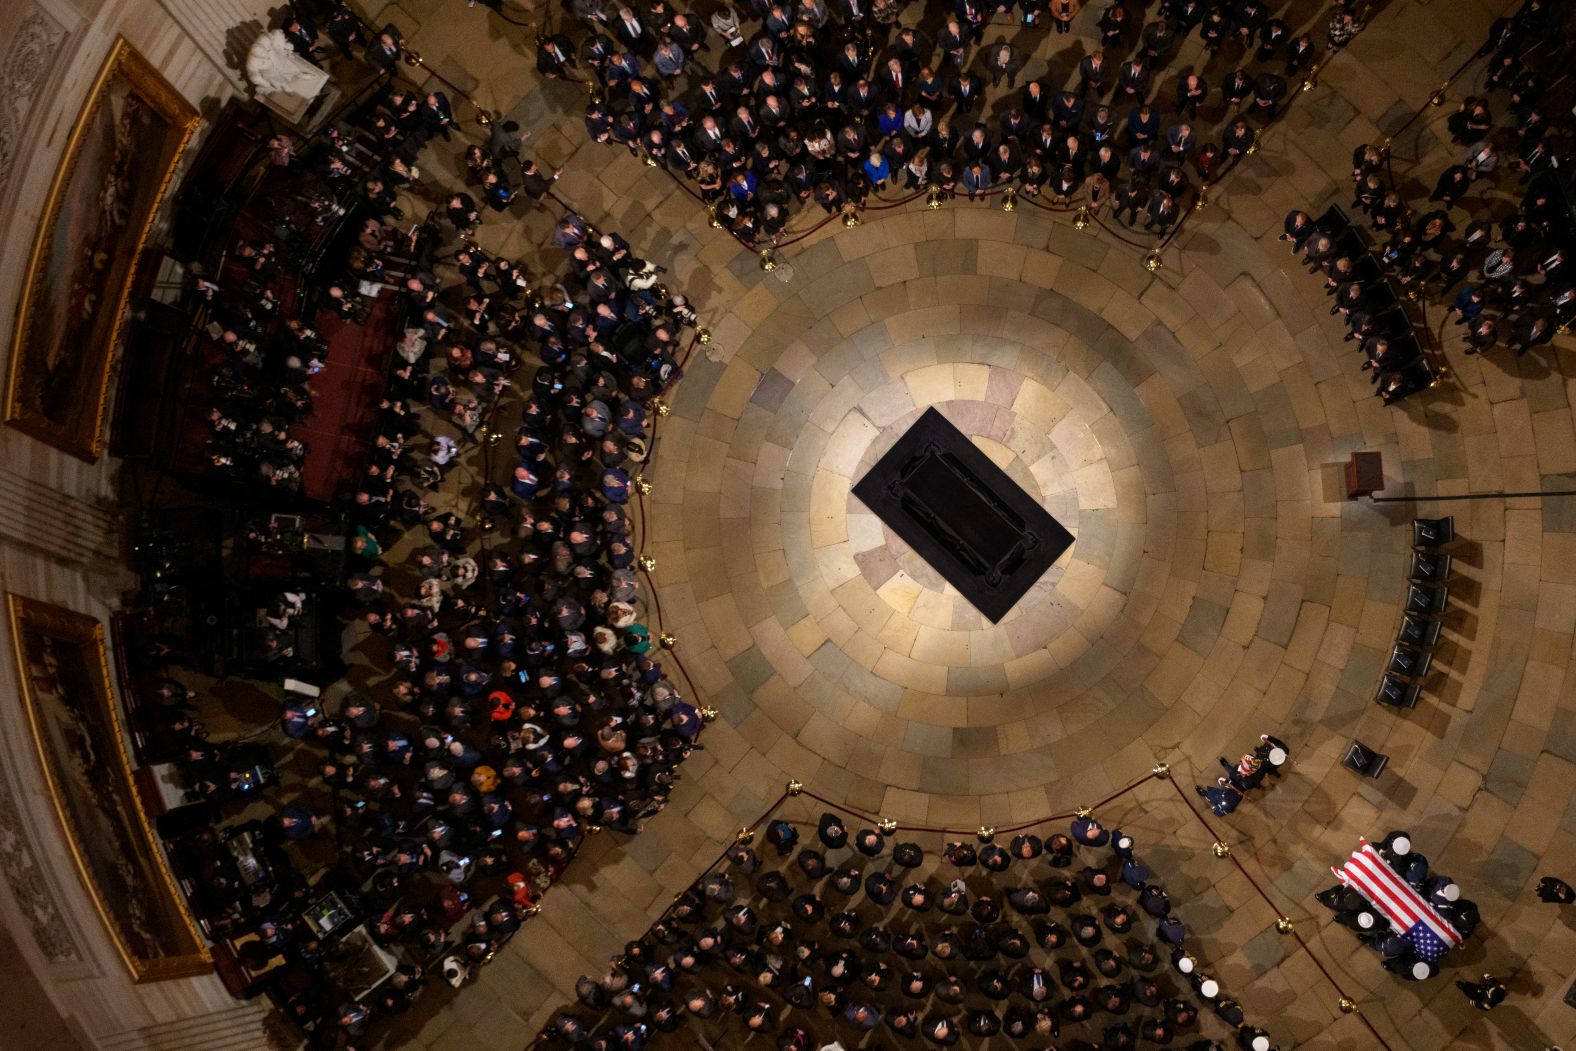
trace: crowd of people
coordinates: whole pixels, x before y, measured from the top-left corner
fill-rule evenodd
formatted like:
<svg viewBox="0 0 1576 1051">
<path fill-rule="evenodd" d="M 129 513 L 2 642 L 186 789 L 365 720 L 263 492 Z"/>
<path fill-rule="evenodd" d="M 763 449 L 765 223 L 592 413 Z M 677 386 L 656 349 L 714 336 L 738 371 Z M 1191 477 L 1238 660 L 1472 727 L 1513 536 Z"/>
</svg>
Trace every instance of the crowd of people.
<svg viewBox="0 0 1576 1051">
<path fill-rule="evenodd" d="M 1207 1051 L 1224 1046 L 1203 1034 L 1201 1002 L 1246 1051 L 1271 1051 L 1271 1036 L 1252 1024 L 1186 950 L 1187 931 L 1128 836 L 1083 813 L 1065 834 L 1020 833 L 1004 847 L 989 836 L 946 844 L 937 865 L 915 841 L 888 842 L 875 828 L 850 829 L 841 816 L 827 811 L 815 825 L 815 840 L 802 844 L 796 824 L 778 817 L 766 826 L 762 850 L 741 841 L 688 889 L 642 939 L 629 943 L 605 974 L 578 980 L 579 1007 L 557 1012 L 543 1035 L 548 1044 L 603 1051 L 641 1048 L 652 1036 L 694 1026 L 699 1036 L 738 1026 L 728 1043 L 757 1033 L 783 1051 L 858 1045 L 873 1030 L 942 1047 L 996 1035 L 1066 1049 L 1131 1048 L 1143 1043 Z"/>
<path fill-rule="evenodd" d="M 1444 122 L 1451 140 L 1461 151 L 1458 161 L 1441 171 L 1426 202 L 1408 201 L 1392 176 L 1388 150 L 1372 144 L 1358 146 L 1352 158 L 1353 209 L 1361 213 L 1380 247 L 1369 257 L 1377 266 L 1338 250 L 1338 232 L 1298 211 L 1287 217 L 1285 238 L 1305 254 L 1311 269 L 1324 273 L 1337 310 L 1344 314 L 1386 401 L 1407 388 L 1407 358 L 1415 356 L 1370 306 L 1384 284 L 1392 282 L 1411 296 L 1425 294 L 1443 299 L 1468 356 L 1506 346 L 1519 356 L 1549 343 L 1558 329 L 1576 317 L 1576 282 L 1568 258 L 1576 238 L 1568 203 L 1552 175 L 1576 160 L 1570 124 L 1557 115 L 1570 107 L 1570 91 L 1556 74 L 1571 62 L 1573 45 L 1546 0 L 1526 0 L 1514 15 L 1495 21 L 1483 52 L 1488 56 L 1482 96 L 1466 96 Z M 1510 112 L 1497 118 L 1492 110 L 1503 105 Z"/>
<path fill-rule="evenodd" d="M 347 599 L 393 677 L 333 699 L 289 693 L 279 723 L 285 739 L 313 751 L 313 776 L 275 790 L 257 740 L 211 742 L 179 668 L 163 679 L 159 730 L 193 796 L 214 810 L 210 840 L 246 832 L 273 862 L 266 885 L 251 885 L 216 851 L 200 874 L 198 911 L 229 916 L 249 967 L 282 961 L 272 991 L 321 1048 L 363 1047 L 378 1020 L 407 1010 L 434 968 L 456 986 L 500 948 L 593 830 L 635 833 L 666 801 L 704 721 L 666 673 L 646 612 L 630 510 L 649 451 L 654 400 L 679 377 L 682 342 L 696 314 L 622 238 L 566 211 L 552 230 L 563 274 L 487 253 L 474 240 L 484 221 L 550 199 L 556 175 L 522 154 L 528 133 L 501 121 L 485 143 L 456 143 L 453 108 L 441 92 L 408 91 L 390 79 L 367 106 L 308 145 L 280 136 L 268 143 L 270 224 L 253 226 L 190 291 L 210 320 L 209 466 L 230 479 L 293 492 L 307 449 L 289 432 L 312 411 L 311 377 L 324 367 L 322 323 L 363 324 L 375 296 L 395 300 L 407 320 L 362 472 L 342 496 L 349 517 Z M 1017 44 L 984 39 L 995 14 L 1065 33 L 1079 10 L 1074 0 L 958 1 L 934 36 L 902 23 L 900 0 L 752 1 L 753 33 L 725 6 L 703 22 L 655 0 L 640 11 L 574 0 L 582 37 L 544 36 L 537 65 L 546 76 L 596 78 L 587 130 L 685 176 L 744 244 L 771 240 L 803 202 L 837 215 L 891 186 L 974 198 L 1005 186 L 1061 204 L 1077 198 L 1165 235 L 1196 186 L 1246 151 L 1320 50 L 1260 1 L 1164 0 L 1145 25 L 1119 0 L 1100 14 L 1101 48 L 1080 60 L 1070 87 L 1029 79 Z M 581 1008 L 553 1018 L 553 1041 L 636 1050 L 653 1034 L 729 1018 L 793 1051 L 878 1029 L 944 1046 L 996 1033 L 1068 1047 L 1221 1046 L 1200 1034 L 1200 998 L 1249 1051 L 1273 1046 L 1184 950 L 1186 931 L 1126 835 L 1081 816 L 1067 834 L 945 847 L 951 880 L 921 875 L 925 851 L 823 814 L 813 847 L 783 820 L 765 830 L 766 851 L 739 844 L 603 976 L 578 983 Z M 1456 297 L 1470 341 L 1502 319 L 1521 353 L 1570 316 L 1572 292 L 1538 181 L 1500 233 L 1478 221 L 1452 242 L 1460 176 L 1441 178 L 1443 208 L 1414 220 L 1380 177 L 1383 156 L 1365 147 L 1353 167 L 1360 207 L 1394 238 L 1381 257 L 1400 283 L 1481 278 Z M 1361 296 L 1359 267 L 1309 215 L 1293 213 L 1285 238 L 1324 274 L 1388 401 L 1410 392 Z M 1521 167 L 1535 175 L 1552 155 L 1536 78 L 1504 63 L 1548 23 L 1536 0 L 1496 31 L 1490 91 L 1511 91 Z M 370 995 L 347 998 L 321 975 L 334 949 L 303 911 L 331 891 L 398 964 Z M 371 33 L 337 0 L 287 11 L 288 37 L 311 62 L 328 60 L 320 36 L 385 72 L 396 69 L 403 44 L 393 28 Z M 1268 735 L 1201 795 L 1223 816 L 1286 761 L 1286 743 Z M 1385 856 L 1465 934 L 1476 926 L 1476 910 L 1396 833 Z M 469 189 L 445 194 L 411 236 L 396 229 L 439 145 L 460 155 Z M 1319 895 L 1395 971 L 1421 978 L 1408 946 L 1384 934 L 1345 887 Z M 449 475 L 459 461 L 518 408 L 513 458 L 463 496 Z M 1451 128 L 1472 141 L 1465 186 L 1494 170 L 1490 102 L 1469 99 Z M 1182 39 L 1196 30 L 1210 58 L 1238 64 L 1214 90 L 1197 67 L 1168 71 Z M 303 596 L 286 590 L 259 615 L 281 633 L 301 614 Z M 1325 46 L 1340 47 L 1355 29 L 1349 4 L 1339 4 Z M 326 267 L 312 258 L 318 232 L 344 225 Z M 262 797 L 272 816 L 224 825 L 225 815 Z M 1571 900 L 1569 886 L 1548 884 L 1548 900 Z"/>
<path fill-rule="evenodd" d="M 830 215 L 856 209 L 882 190 L 919 191 L 974 199 L 1003 188 L 1061 205 L 1079 199 L 1096 211 L 1111 201 L 1117 219 L 1163 236 L 1182 214 L 1193 188 L 1251 149 L 1257 134 L 1320 59 L 1315 36 L 1290 26 L 1267 0 L 1212 4 L 1199 0 L 1163 0 L 1145 23 L 1142 6 L 1114 0 L 1098 16 L 1099 43 L 1062 82 L 1025 73 L 1031 55 L 996 30 L 1015 18 L 1026 45 L 1051 26 L 1064 35 L 1082 7 L 1078 0 L 954 0 L 933 32 L 902 22 L 903 0 L 754 0 L 741 12 L 725 5 L 705 20 L 658 0 L 634 8 L 595 0 L 574 0 L 577 42 L 564 30 L 541 38 L 536 65 L 545 76 L 596 81 L 585 119 L 592 140 L 619 144 L 693 183 L 718 220 L 747 246 L 772 242 L 799 206 L 813 201 Z M 1337 0 L 1324 47 L 1339 48 L 1356 32 L 1353 0 Z M 1205 62 L 1170 69 L 1184 40 L 1197 32 Z M 1235 64 L 1213 87 L 1205 73 L 1216 64 Z"/>
<path fill-rule="evenodd" d="M 1375 952 L 1386 970 L 1412 981 L 1425 981 L 1438 973 L 1438 955 L 1420 954 L 1417 943 L 1393 929 L 1388 921 L 1368 899 L 1344 883 L 1339 883 L 1315 895 L 1316 900 L 1332 912 L 1337 923 L 1353 931 L 1359 942 Z M 1431 871 L 1427 857 L 1415 850 L 1410 832 L 1395 830 L 1374 846 L 1378 855 L 1464 939 L 1471 937 L 1479 926 L 1479 912 L 1474 902 L 1461 896 L 1460 888 L 1449 876 Z"/>
<path fill-rule="evenodd" d="M 1293 254 L 1300 254 L 1310 273 L 1321 275 L 1326 294 L 1332 297 L 1331 315 L 1340 315 L 1349 328 L 1344 340 L 1357 343 L 1364 359 L 1359 369 L 1370 373 L 1376 396 L 1391 405 L 1429 386 L 1437 377 L 1413 331 L 1412 321 L 1402 306 L 1398 291 L 1342 213 L 1333 210 L 1318 220 L 1299 208 L 1286 215 L 1281 240 L 1289 242 Z"/>
<path fill-rule="evenodd" d="M 258 741 L 210 744 L 178 669 L 169 680 L 167 738 L 180 753 L 188 794 L 213 806 L 215 826 L 194 837 L 218 844 L 248 831 L 268 879 L 253 886 L 223 850 L 202 854 L 198 911 L 239 942 L 247 965 L 272 970 L 271 992 L 322 1048 L 364 1047 L 378 1019 L 405 1010 L 435 965 L 456 986 L 498 949 L 592 831 L 634 833 L 665 804 L 704 720 L 664 670 L 659 634 L 647 626 L 631 513 L 658 395 L 679 378 L 682 342 L 697 316 L 619 236 L 564 213 L 542 255 L 566 260 L 561 274 L 487 254 L 473 239 L 483 213 L 464 191 L 437 200 L 417 170 L 438 168 L 437 148 L 452 141 L 453 115 L 442 95 L 411 93 L 389 78 L 356 120 L 337 124 L 299 157 L 288 139 L 269 144 L 276 195 L 352 228 L 354 244 L 313 294 L 270 295 L 306 281 L 299 241 L 247 240 L 229 254 L 244 279 L 197 283 L 231 356 L 218 370 L 235 393 L 213 409 L 213 467 L 241 479 L 285 473 L 269 445 L 311 406 L 306 380 L 322 363 L 323 345 L 306 321 L 324 309 L 357 324 L 368 283 L 403 307 L 406 323 L 369 438 L 370 460 L 341 496 L 348 517 L 346 607 L 394 676 L 356 691 L 286 691 L 279 744 L 310 749 L 315 775 L 273 786 L 252 776 L 281 755 L 257 756 Z M 323 970 L 335 949 L 303 909 L 331 891 L 399 965 L 371 994 L 347 998 Z M 450 146 L 484 176 L 535 170 L 519 153 L 527 136 L 508 124 L 481 146 Z M 394 267 L 385 221 L 422 199 L 437 202 Z M 325 10 L 301 8 L 286 13 L 301 53 L 325 61 L 316 28 Z M 402 47 L 395 32 L 330 36 L 381 69 L 375 50 Z M 482 456 L 486 431 L 519 412 L 510 464 Z M 257 611 L 261 622 L 289 627 L 302 602 L 293 591 Z M 266 801 L 273 815 L 257 822 L 222 824 L 239 799 Z M 484 475 L 475 494 L 448 476 L 467 450 Z M 517 195 L 487 188 L 487 203 L 506 213 Z M 302 404 L 289 413 L 272 403 L 294 393 Z"/>
<path fill-rule="evenodd" d="M 325 327 L 366 324 L 377 298 L 390 295 L 422 261 L 431 244 L 391 224 L 406 218 L 398 202 L 401 193 L 420 187 L 417 157 L 435 135 L 447 138 L 454 120 L 451 106 L 442 92 L 423 93 L 390 83 L 364 105 L 334 122 L 324 133 L 302 144 L 283 132 L 266 141 L 267 169 L 260 192 L 235 223 L 239 233 L 212 277 L 197 271 L 189 290 L 190 302 L 206 307 L 211 353 L 206 378 L 207 470 L 242 484 L 261 483 L 289 494 L 298 491 L 308 446 L 290 431 L 314 412 L 311 379 L 322 370 L 327 352 Z M 284 19 L 288 37 L 299 53 L 318 64 L 326 57 L 316 45 L 316 22 L 302 9 L 288 8 Z M 354 16 L 337 0 L 323 0 L 330 27 L 357 27 Z M 387 30 L 364 49 L 364 60 L 376 66 L 375 47 L 389 37 Z M 344 53 L 361 37 L 335 30 Z"/>
</svg>

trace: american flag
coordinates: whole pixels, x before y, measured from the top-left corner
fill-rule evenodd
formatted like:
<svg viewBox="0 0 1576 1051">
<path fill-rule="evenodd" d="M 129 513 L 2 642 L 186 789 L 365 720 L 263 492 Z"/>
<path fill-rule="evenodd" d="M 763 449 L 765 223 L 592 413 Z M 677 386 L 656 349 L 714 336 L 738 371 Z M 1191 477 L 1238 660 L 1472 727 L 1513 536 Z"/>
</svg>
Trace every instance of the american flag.
<svg viewBox="0 0 1576 1051">
<path fill-rule="evenodd" d="M 1448 949 L 1462 942 L 1461 935 L 1408 884 L 1404 882 L 1364 838 L 1346 864 L 1332 870 L 1341 883 L 1354 890 L 1371 903 L 1412 946 L 1419 957 L 1430 962 L 1437 961 Z"/>
</svg>

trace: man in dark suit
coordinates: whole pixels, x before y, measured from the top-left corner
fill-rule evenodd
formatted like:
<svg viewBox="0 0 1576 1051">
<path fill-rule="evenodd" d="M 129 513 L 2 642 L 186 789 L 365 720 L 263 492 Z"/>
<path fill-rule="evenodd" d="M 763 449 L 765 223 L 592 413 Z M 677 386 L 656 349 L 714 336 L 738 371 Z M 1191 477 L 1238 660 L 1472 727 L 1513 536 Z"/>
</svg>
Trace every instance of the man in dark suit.
<svg viewBox="0 0 1576 1051">
<path fill-rule="evenodd" d="M 695 55 L 704 50 L 710 50 L 705 41 L 704 27 L 699 21 L 682 14 L 676 14 L 666 30 L 668 38 L 679 45 L 688 55 Z"/>
<path fill-rule="evenodd" d="M 950 19 L 938 34 L 937 40 L 945 63 L 949 63 L 961 69 L 967 64 L 968 33 L 957 19 Z"/>
<path fill-rule="evenodd" d="M 720 150 L 725 136 L 722 130 L 718 125 L 716 119 L 711 114 L 707 114 L 702 119 L 694 134 L 693 139 L 694 146 L 697 152 L 704 156 L 709 156 Z"/>
<path fill-rule="evenodd" d="M 577 65 L 573 45 L 567 37 L 561 34 L 543 37 L 538 45 L 536 60 L 538 70 L 542 75 L 551 79 L 564 78 L 567 68 Z"/>
<path fill-rule="evenodd" d="M 627 7 L 621 7 L 611 26 L 614 36 L 627 47 L 634 51 L 652 44 L 653 36 L 640 21 L 633 11 Z"/>
<path fill-rule="evenodd" d="M 431 92 L 426 96 L 418 113 L 423 126 L 429 135 L 441 135 L 445 141 L 450 141 L 450 129 L 454 123 L 452 106 L 446 96 L 441 92 Z"/>
<path fill-rule="evenodd" d="M 969 200 L 974 200 L 988 190 L 992 182 L 992 174 L 989 167 L 977 161 L 967 166 L 963 173 L 962 181 Z"/>
<path fill-rule="evenodd" d="M 992 86 L 998 86 L 1004 79 L 1010 89 L 1014 87 L 1017 75 L 1024 63 L 1023 57 L 1017 48 L 1009 43 L 1003 42 L 989 48 L 985 67 L 990 74 Z"/>
<path fill-rule="evenodd" d="M 1516 316 L 1512 325 L 1509 345 L 1515 348 L 1518 358 L 1534 348 L 1550 342 L 1554 333 L 1554 327 L 1544 314 L 1529 311 Z"/>
<path fill-rule="evenodd" d="M 1119 92 L 1137 102 L 1142 102 L 1147 96 L 1152 78 L 1149 70 L 1140 59 L 1134 56 L 1122 69 L 1118 79 Z"/>
<path fill-rule="evenodd" d="M 317 43 L 317 29 L 312 22 L 292 12 L 281 27 L 285 37 L 297 53 L 315 66 L 319 66 Z"/>
<path fill-rule="evenodd" d="M 777 68 L 782 64 L 781 52 L 777 44 L 769 35 L 761 34 L 756 37 L 749 47 L 749 55 L 752 62 L 756 65 L 763 68 Z"/>
<path fill-rule="evenodd" d="M 328 17 L 324 27 L 325 34 L 334 41 L 343 56 L 347 59 L 353 57 L 351 45 L 362 41 L 361 24 L 354 14 L 336 2 Z"/>
<path fill-rule="evenodd" d="M 549 174 L 544 173 L 533 159 L 527 159 L 522 165 L 520 190 L 533 200 L 539 200 L 549 192 L 552 184 L 561 176 L 561 169 L 555 170 Z"/>
<path fill-rule="evenodd" d="M 403 53 L 402 49 L 403 39 L 395 25 L 388 24 L 366 48 L 363 57 L 370 64 L 384 73 L 392 73 Z"/>
<path fill-rule="evenodd" d="M 905 27 L 899 31 L 893 45 L 896 51 L 896 56 L 901 62 L 906 72 L 911 76 L 922 66 L 929 62 L 933 49 L 932 44 L 922 31 L 916 28 Z"/>
<path fill-rule="evenodd" d="M 717 113 L 723 105 L 723 96 L 714 78 L 708 75 L 701 80 L 694 90 L 691 108 L 693 112 L 703 115 Z"/>
<path fill-rule="evenodd" d="M 1042 123 L 1046 118 L 1049 110 L 1050 96 L 1043 85 L 1037 80 L 1030 80 L 1020 91 L 1020 108 L 1034 123 Z"/>
<path fill-rule="evenodd" d="M 909 76 L 900 57 L 895 56 L 888 59 L 877 75 L 877 86 L 882 98 L 895 104 L 899 110 L 903 109 L 909 80 Z"/>
<path fill-rule="evenodd" d="M 971 113 L 982 102 L 983 86 L 978 76 L 966 72 L 951 78 L 948 87 L 948 93 L 952 98 L 956 107 L 956 116 L 960 118 Z"/>
<path fill-rule="evenodd" d="M 744 144 L 752 143 L 759 134 L 761 127 L 760 123 L 746 106 L 740 105 L 736 110 L 735 115 L 729 124 L 729 134 L 737 142 Z"/>
<path fill-rule="evenodd" d="M 1080 93 L 1087 93 L 1092 90 L 1097 98 L 1104 94 L 1110 82 L 1110 70 L 1106 62 L 1102 51 L 1096 50 L 1079 62 Z"/>
</svg>

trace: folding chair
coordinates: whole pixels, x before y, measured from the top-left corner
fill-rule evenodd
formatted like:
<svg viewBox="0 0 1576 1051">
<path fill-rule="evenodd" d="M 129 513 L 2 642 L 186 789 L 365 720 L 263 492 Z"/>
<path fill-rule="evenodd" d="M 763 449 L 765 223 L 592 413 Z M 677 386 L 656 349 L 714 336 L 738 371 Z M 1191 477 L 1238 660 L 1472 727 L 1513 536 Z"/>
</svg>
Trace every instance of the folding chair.
<svg viewBox="0 0 1576 1051">
<path fill-rule="evenodd" d="M 1448 602 L 1448 587 L 1441 585 L 1420 585 L 1414 584 L 1409 587 L 1405 610 L 1409 614 L 1438 617 L 1445 612 Z"/>
<path fill-rule="evenodd" d="M 1403 618 L 1397 637 L 1397 643 L 1420 649 L 1432 649 L 1438 642 L 1442 628 L 1441 622 L 1407 614 Z"/>
<path fill-rule="evenodd" d="M 1436 519 L 1414 518 L 1413 529 L 1414 548 L 1431 551 L 1449 544 L 1455 539 L 1453 515 Z"/>
<path fill-rule="evenodd" d="M 1381 681 L 1375 698 L 1377 702 L 1391 707 L 1407 709 L 1415 708 L 1421 689 L 1421 682 L 1406 682 L 1387 675 Z"/>
<path fill-rule="evenodd" d="M 1430 551 L 1413 551 L 1408 575 L 1410 582 L 1422 584 L 1443 584 L 1449 579 L 1452 562 L 1451 555 Z"/>
<path fill-rule="evenodd" d="M 1421 680 L 1426 676 L 1431 666 L 1433 654 L 1427 651 L 1412 649 L 1398 645 L 1393 647 L 1386 671 L 1386 675 L 1416 680 Z"/>
</svg>

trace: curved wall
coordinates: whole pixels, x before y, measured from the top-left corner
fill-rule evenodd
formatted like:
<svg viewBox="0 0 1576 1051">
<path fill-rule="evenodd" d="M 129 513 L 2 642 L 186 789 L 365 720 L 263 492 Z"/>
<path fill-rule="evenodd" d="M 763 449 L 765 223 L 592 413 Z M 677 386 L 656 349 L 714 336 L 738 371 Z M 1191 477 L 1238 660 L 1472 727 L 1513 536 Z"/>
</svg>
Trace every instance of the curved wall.
<svg viewBox="0 0 1576 1051">
<path fill-rule="evenodd" d="M 131 1051 L 138 1048 L 266 1047 L 259 1004 L 238 1004 L 213 976 L 134 986 L 77 875 L 47 794 L 19 699 L 12 646 L 0 640 L 0 916 L 24 963 L 82 1047 Z M 0 5 L 0 356 L 0 371 L 6 366 L 20 285 L 46 195 L 88 88 L 117 35 L 125 36 L 194 106 L 211 115 L 241 83 L 226 61 L 268 15 L 262 0 L 8 0 Z M 127 583 L 118 548 L 123 512 L 114 504 L 114 462 L 84 463 L 7 427 L 0 427 L 0 591 L 14 592 L 107 619 Z M 8 983 L 0 992 L 0 1011 L 38 1023 L 45 1010 L 20 983 Z"/>
</svg>

